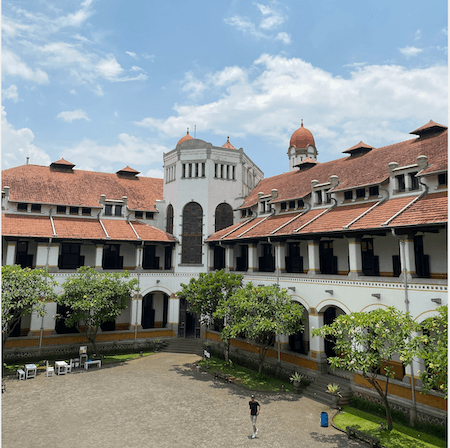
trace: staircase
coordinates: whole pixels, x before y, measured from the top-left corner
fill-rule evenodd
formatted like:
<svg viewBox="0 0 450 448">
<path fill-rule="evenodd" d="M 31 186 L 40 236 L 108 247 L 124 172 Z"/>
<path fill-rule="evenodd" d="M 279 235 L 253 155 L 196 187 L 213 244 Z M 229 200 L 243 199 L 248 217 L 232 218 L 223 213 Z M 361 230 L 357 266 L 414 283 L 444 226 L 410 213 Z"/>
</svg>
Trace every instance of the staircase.
<svg viewBox="0 0 450 448">
<path fill-rule="evenodd" d="M 204 339 L 194 338 L 169 338 L 164 340 L 164 345 L 160 351 L 163 352 L 175 353 L 190 354 L 196 354 L 203 357 L 204 345 Z"/>
<path fill-rule="evenodd" d="M 334 398 L 331 394 L 327 393 L 327 385 L 331 383 L 339 384 L 342 397 L 339 402 L 339 406 L 342 406 L 348 403 L 348 399 L 352 394 L 349 380 L 328 374 L 323 374 L 316 377 L 315 381 L 302 392 L 304 396 L 328 405 L 332 407 L 334 406 Z"/>
</svg>

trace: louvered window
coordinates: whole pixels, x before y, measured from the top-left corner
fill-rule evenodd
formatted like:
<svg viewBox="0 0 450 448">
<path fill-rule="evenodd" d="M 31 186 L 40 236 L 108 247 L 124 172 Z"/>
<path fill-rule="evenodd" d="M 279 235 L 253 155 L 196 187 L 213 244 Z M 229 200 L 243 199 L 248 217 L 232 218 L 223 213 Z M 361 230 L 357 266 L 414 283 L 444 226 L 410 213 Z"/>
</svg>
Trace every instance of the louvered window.
<svg viewBox="0 0 450 448">
<path fill-rule="evenodd" d="M 233 224 L 233 212 L 232 208 L 229 204 L 223 203 L 217 206 L 215 213 L 215 231 L 218 231 L 227 227 Z"/>
<path fill-rule="evenodd" d="M 203 211 L 201 206 L 198 203 L 192 202 L 186 205 L 183 211 L 183 223 L 182 246 L 182 263 L 191 264 L 201 264 L 202 260 L 202 241 L 203 219 Z"/>
</svg>

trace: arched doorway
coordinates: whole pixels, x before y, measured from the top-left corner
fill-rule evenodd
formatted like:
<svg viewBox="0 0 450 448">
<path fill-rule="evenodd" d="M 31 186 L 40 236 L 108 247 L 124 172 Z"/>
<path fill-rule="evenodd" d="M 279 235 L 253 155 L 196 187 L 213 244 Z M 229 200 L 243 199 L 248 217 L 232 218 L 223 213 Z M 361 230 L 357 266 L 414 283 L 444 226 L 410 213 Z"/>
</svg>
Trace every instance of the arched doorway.
<svg viewBox="0 0 450 448">
<path fill-rule="evenodd" d="M 343 310 L 337 307 L 333 306 L 329 306 L 323 313 L 324 319 L 324 325 L 328 325 L 332 324 L 335 319 L 340 315 L 345 314 Z M 328 336 L 325 340 L 324 344 L 324 348 L 327 358 L 336 356 L 334 349 L 335 345 L 335 341 L 334 337 Z"/>
<path fill-rule="evenodd" d="M 307 339 L 307 335 L 309 334 L 308 327 L 308 314 L 306 310 L 303 305 L 297 302 L 293 302 L 299 306 L 303 308 L 303 320 L 304 330 L 300 331 L 289 336 L 289 347 L 290 351 L 302 354 L 307 355 L 309 351 L 309 342 Z"/>
<path fill-rule="evenodd" d="M 186 299 L 180 299 L 179 315 L 178 334 L 179 337 L 194 338 L 200 338 L 200 322 L 199 315 L 189 311 L 188 306 Z"/>
<path fill-rule="evenodd" d="M 168 304 L 168 295 L 160 291 L 154 291 L 156 292 L 149 293 L 144 296 L 142 300 L 142 312 L 141 325 L 143 329 L 158 328 L 163 328 L 167 326 Z"/>
</svg>

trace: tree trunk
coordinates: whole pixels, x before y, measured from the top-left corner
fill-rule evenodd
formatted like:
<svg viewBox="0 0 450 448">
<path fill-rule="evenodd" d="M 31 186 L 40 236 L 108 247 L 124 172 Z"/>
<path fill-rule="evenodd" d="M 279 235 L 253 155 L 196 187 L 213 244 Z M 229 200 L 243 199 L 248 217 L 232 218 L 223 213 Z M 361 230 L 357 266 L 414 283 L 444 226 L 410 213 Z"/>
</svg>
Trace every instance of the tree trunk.
<svg viewBox="0 0 450 448">
<path fill-rule="evenodd" d="M 225 361 L 228 362 L 229 360 L 229 356 L 230 340 L 224 342 L 224 353 Z"/>
<path fill-rule="evenodd" d="M 389 403 L 387 399 L 387 392 L 389 379 L 390 378 L 386 377 L 386 388 L 385 393 L 382 389 L 376 380 L 376 378 L 369 377 L 365 375 L 363 375 L 366 380 L 371 384 L 372 384 L 377 392 L 381 398 L 383 404 L 384 404 L 386 412 L 386 418 L 389 432 L 390 431 L 391 431 L 393 427 L 393 423 L 390 408 Z"/>
</svg>

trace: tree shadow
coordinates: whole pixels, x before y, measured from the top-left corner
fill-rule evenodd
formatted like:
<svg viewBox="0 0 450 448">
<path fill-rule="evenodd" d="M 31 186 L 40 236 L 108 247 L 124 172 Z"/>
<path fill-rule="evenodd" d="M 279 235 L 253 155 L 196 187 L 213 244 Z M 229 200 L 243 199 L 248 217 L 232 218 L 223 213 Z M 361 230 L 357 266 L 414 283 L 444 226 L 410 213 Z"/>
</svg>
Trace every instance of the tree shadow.
<svg viewBox="0 0 450 448">
<path fill-rule="evenodd" d="M 181 365 L 173 365 L 171 370 L 194 381 L 202 381 L 206 383 L 210 383 L 209 387 L 217 389 L 227 390 L 230 395 L 234 395 L 243 398 L 249 398 L 251 394 L 255 394 L 258 400 L 263 406 L 275 401 L 280 401 L 295 402 L 301 400 L 303 395 L 290 392 L 279 392 L 261 391 L 247 388 L 238 384 L 222 381 L 224 380 L 217 379 L 210 373 L 198 370 L 193 364 L 189 363 Z"/>
<path fill-rule="evenodd" d="M 322 444 L 325 446 L 329 446 L 335 448 L 347 448 L 352 446 L 356 447 L 363 446 L 368 446 L 366 443 L 352 439 L 348 439 L 346 434 L 322 434 L 315 432 L 308 433 L 313 440 Z"/>
</svg>

